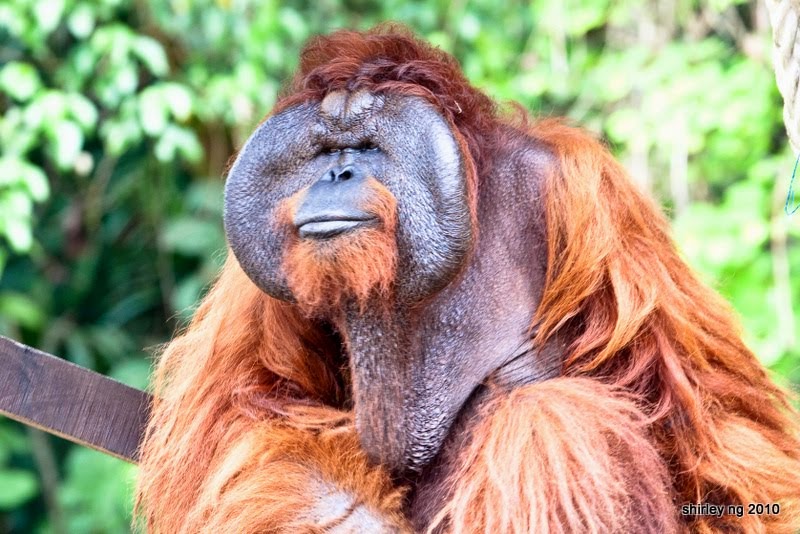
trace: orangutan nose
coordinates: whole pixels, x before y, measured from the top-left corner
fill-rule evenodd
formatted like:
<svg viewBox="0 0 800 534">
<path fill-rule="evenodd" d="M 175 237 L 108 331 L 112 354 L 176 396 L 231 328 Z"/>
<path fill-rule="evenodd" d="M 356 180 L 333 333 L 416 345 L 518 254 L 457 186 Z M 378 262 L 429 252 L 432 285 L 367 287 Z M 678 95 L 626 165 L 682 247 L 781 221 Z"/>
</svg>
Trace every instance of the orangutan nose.
<svg viewBox="0 0 800 534">
<path fill-rule="evenodd" d="M 365 211 L 361 206 L 367 206 L 371 192 L 367 185 L 366 174 L 353 165 L 335 167 L 325 172 L 321 178 L 310 187 L 302 203 L 294 216 L 293 223 L 301 238 L 316 239 L 329 239 L 364 226 L 373 224 L 376 220 L 375 216 Z"/>
<path fill-rule="evenodd" d="M 357 176 L 357 172 L 354 166 L 348 165 L 343 168 L 335 168 L 330 170 L 322 179 L 327 180 L 333 182 L 337 182 L 346 181 Z"/>
</svg>

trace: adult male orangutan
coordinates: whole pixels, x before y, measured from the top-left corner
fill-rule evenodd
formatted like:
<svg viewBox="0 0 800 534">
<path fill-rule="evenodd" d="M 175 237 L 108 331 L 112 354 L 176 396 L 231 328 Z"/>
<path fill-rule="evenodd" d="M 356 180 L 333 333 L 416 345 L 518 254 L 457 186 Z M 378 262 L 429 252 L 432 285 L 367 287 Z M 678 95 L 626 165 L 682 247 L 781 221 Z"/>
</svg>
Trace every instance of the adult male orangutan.
<svg viewBox="0 0 800 534">
<path fill-rule="evenodd" d="M 667 223 L 653 202 L 640 193 L 599 141 L 556 121 L 531 122 L 523 112 L 502 113 L 491 99 L 468 83 L 454 58 L 397 27 L 385 26 L 369 32 L 341 31 L 309 41 L 286 93 L 241 149 L 227 176 L 225 225 L 231 253 L 217 283 L 205 298 L 188 329 L 169 344 L 158 362 L 153 415 L 142 451 L 137 508 L 152 533 L 448 532 L 531 533 L 795 532 L 800 526 L 800 448 L 797 415 L 742 340 L 728 306 L 690 272 L 670 240 Z M 723 514 L 687 515 L 684 504 L 724 506 Z M 769 504 L 769 514 L 747 514 L 750 503 Z"/>
</svg>

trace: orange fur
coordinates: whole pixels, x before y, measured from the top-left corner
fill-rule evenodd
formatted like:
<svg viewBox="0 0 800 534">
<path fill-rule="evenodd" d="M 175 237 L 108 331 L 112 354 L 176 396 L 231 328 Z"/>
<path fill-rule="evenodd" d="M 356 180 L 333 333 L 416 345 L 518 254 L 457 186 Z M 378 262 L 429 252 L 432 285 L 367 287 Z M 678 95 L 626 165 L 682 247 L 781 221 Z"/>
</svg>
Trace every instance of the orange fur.
<svg viewBox="0 0 800 534">
<path fill-rule="evenodd" d="M 307 490 L 324 482 L 346 489 L 353 488 L 354 501 L 376 510 L 396 525 L 404 525 L 399 510 L 401 496 L 381 469 L 368 466 L 358 444 L 349 414 L 323 405 L 336 404 L 341 395 L 322 341 L 293 307 L 266 296 L 252 284 L 230 254 L 219 280 L 202 304 L 188 330 L 165 349 L 156 372 L 153 414 L 143 445 L 137 496 L 137 513 L 143 512 L 148 530 L 155 533 L 234 532 L 314 532 L 300 528 L 307 520 L 311 503 Z"/>
<path fill-rule="evenodd" d="M 283 261 L 283 267 L 287 277 L 288 284 L 300 307 L 308 314 L 337 309 L 345 297 L 354 297 L 357 303 L 363 308 L 370 297 L 377 293 L 383 297 L 389 297 L 394 280 L 397 258 L 397 246 L 395 238 L 395 230 L 397 217 L 396 208 L 397 203 L 392 193 L 372 177 L 365 186 L 373 190 L 371 205 L 363 206 L 364 210 L 376 216 L 380 222 L 380 228 L 369 228 L 330 239 L 325 244 L 298 239 L 296 235 L 291 236 Z M 286 206 L 284 219 L 291 220 L 295 203 L 294 196 Z M 306 193 L 302 191 L 298 195 Z"/>
<path fill-rule="evenodd" d="M 761 365 L 744 344 L 729 305 L 697 279 L 678 254 L 669 237 L 668 223 L 652 201 L 642 195 L 608 151 L 586 134 L 551 120 L 533 126 L 530 134 L 549 145 L 558 158 L 558 166 L 548 180 L 544 197 L 548 231 L 548 278 L 538 313 L 539 344 L 560 331 L 569 332 L 570 346 L 565 358 L 566 375 L 590 376 L 642 396 L 648 403 L 647 413 L 652 422 L 656 445 L 672 470 L 676 504 L 709 502 L 716 504 L 781 503 L 781 515 L 717 519 L 707 517 L 685 518 L 693 532 L 717 531 L 732 520 L 748 526 L 748 531 L 792 532 L 800 526 L 800 475 L 800 454 L 797 415 L 788 402 L 787 395 L 772 382 Z M 749 449 L 758 441 L 760 453 Z"/>
<path fill-rule="evenodd" d="M 385 472 L 368 465 L 351 425 L 316 433 L 276 424 L 261 423 L 232 438 L 228 443 L 228 453 L 217 458 L 211 467 L 212 476 L 206 480 L 197 502 L 181 527 L 187 533 L 202 532 L 212 534 L 225 532 L 246 533 L 322 533 L 345 523 L 358 506 L 384 519 L 384 523 L 401 530 L 408 529 L 401 511 L 403 493 L 395 489 Z M 345 492 L 344 502 L 330 510 L 315 509 L 313 496 L 321 495 L 334 500 L 339 492 Z"/>
<path fill-rule="evenodd" d="M 451 484 L 452 496 L 438 517 L 448 529 L 467 532 L 599 532 L 648 530 L 707 532 L 793 532 L 800 528 L 800 443 L 796 413 L 743 342 L 728 305 L 693 276 L 669 238 L 667 222 L 652 201 L 641 195 L 603 146 L 584 133 L 550 120 L 521 128 L 552 151 L 555 163 L 542 188 L 547 229 L 548 274 L 536 319 L 536 344 L 555 338 L 567 341 L 562 379 L 529 386 L 494 400 L 483 410 Z M 340 350 L 299 307 L 267 297 L 250 282 L 231 255 L 215 287 L 203 301 L 190 327 L 161 354 L 155 378 L 156 401 L 144 443 L 136 506 L 152 532 L 237 531 L 289 531 L 310 520 L 308 505 L 321 492 L 319 479 L 346 490 L 354 499 L 402 530 L 401 495 L 380 468 L 367 465 L 354 437 L 348 407 L 347 374 Z M 465 149 L 473 203 L 500 124 L 511 124 L 498 116 L 491 101 L 467 83 L 452 58 L 394 29 L 361 34 L 346 31 L 314 41 L 304 55 L 293 91 L 276 109 L 342 89 L 369 89 L 424 96 L 441 111 Z M 386 287 L 393 260 L 383 256 L 371 264 L 374 245 L 393 233 L 384 218 L 384 233 L 358 245 L 318 268 L 308 252 L 298 248 L 285 259 L 295 289 L 309 308 L 339 301 L 321 283 L 334 263 L 348 273 L 335 281 L 356 295 Z M 733 517 L 686 517 L 676 514 L 681 503 L 719 504 L 780 503 L 780 515 Z"/>
<path fill-rule="evenodd" d="M 482 420 L 473 430 L 473 440 L 460 455 L 458 468 L 452 480 L 452 495 L 427 532 L 436 532 L 439 525 L 446 525 L 447 533 L 460 534 L 477 532 L 519 534 L 545 532 L 556 534 L 569 533 L 603 534 L 632 532 L 659 534 L 675 530 L 676 518 L 670 496 L 668 471 L 649 439 L 645 417 L 631 397 L 596 381 L 583 378 L 559 378 L 524 387 L 496 398 L 482 409 Z"/>
</svg>

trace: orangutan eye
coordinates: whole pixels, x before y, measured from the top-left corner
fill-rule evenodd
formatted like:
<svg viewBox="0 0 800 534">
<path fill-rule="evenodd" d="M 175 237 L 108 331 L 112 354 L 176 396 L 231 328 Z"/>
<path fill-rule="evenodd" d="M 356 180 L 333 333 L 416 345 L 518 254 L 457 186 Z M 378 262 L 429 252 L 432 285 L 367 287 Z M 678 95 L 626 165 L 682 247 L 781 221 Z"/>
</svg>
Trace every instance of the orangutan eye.
<svg viewBox="0 0 800 534">
<path fill-rule="evenodd" d="M 336 155 L 342 152 L 348 153 L 363 152 L 374 152 L 379 150 L 379 147 L 370 141 L 366 141 L 354 146 L 348 146 L 344 147 L 334 146 L 323 147 L 320 151 L 320 154 L 331 155 Z"/>
<path fill-rule="evenodd" d="M 372 142 L 366 141 L 358 146 L 356 150 L 363 151 L 376 151 L 380 149 L 374 144 Z"/>
</svg>

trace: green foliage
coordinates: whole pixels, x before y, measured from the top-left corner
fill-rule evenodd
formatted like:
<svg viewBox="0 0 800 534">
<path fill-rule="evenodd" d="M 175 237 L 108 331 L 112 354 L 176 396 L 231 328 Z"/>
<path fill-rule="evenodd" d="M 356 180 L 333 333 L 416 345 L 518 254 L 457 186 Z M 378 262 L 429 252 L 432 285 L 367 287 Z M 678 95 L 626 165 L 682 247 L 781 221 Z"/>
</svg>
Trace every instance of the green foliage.
<svg viewBox="0 0 800 534">
<path fill-rule="evenodd" d="M 66 516 L 66 531 L 72 533 L 99 534 L 125 532 L 129 527 L 133 504 L 130 496 L 135 483 L 136 467 L 99 452 L 75 446 L 69 452 L 64 465 L 65 478 L 59 493 L 59 499 Z"/>
<path fill-rule="evenodd" d="M 9 463 L 13 455 L 25 453 L 26 443 L 24 437 L 17 429 L 0 421 L 0 513 L 15 509 L 35 497 L 39 489 L 38 481 L 34 473 L 29 470 L 25 470 L 18 468 L 10 467 Z"/>
<path fill-rule="evenodd" d="M 800 383 L 799 299 L 800 223 L 781 214 L 793 158 L 787 150 L 769 56 L 769 31 L 756 1 L 728 0 L 697 2 L 539 0 L 499 4 L 489 0 L 446 2 L 442 0 L 333 0 L 280 3 L 274 0 L 49 0 L 6 0 L 0 3 L 0 332 L 142 388 L 146 385 L 151 360 L 143 353 L 166 341 L 189 314 L 222 262 L 225 242 L 221 226 L 223 173 L 227 161 L 266 112 L 296 65 L 299 48 L 307 37 L 342 27 L 366 28 L 386 19 L 404 22 L 432 42 L 456 55 L 470 79 L 496 98 L 517 100 L 536 114 L 563 114 L 605 136 L 642 186 L 653 191 L 673 216 L 676 239 L 690 262 L 729 299 L 741 315 L 747 341 L 786 383 Z M 52 438 L 34 456 L 32 442 L 21 426 L 0 420 L 0 532 L 127 532 L 134 467 Z M 47 457 L 55 461 L 56 472 L 41 479 Z"/>
</svg>

